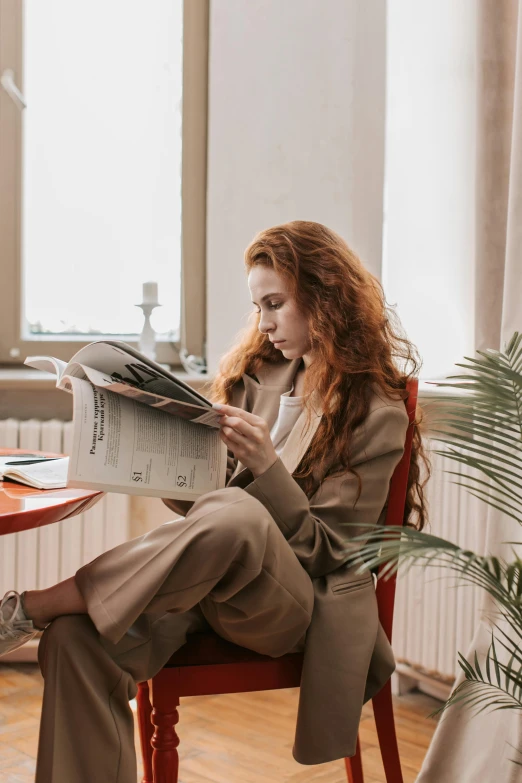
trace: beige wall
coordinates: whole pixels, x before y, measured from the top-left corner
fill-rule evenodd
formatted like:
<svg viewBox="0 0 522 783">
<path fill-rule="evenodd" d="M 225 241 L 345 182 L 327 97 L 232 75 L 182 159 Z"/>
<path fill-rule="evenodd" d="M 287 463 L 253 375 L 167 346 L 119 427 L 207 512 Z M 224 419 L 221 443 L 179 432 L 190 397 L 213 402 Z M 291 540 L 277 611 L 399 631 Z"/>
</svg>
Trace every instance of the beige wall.
<svg viewBox="0 0 522 783">
<path fill-rule="evenodd" d="M 385 81 L 385 0 L 246 0 L 222 0 L 211 3 L 210 30 L 207 222 L 207 355 L 210 371 L 215 369 L 221 355 L 229 346 L 251 307 L 243 271 L 243 251 L 254 234 L 265 227 L 295 218 L 323 222 L 344 236 L 374 273 L 380 276 L 382 248 Z"/>
</svg>

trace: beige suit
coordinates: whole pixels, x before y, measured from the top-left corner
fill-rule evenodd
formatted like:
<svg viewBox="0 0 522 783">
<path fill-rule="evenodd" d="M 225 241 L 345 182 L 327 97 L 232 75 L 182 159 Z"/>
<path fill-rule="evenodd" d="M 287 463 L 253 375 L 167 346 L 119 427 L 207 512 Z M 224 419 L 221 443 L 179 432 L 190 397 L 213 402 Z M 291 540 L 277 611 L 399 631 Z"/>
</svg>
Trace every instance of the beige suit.
<svg viewBox="0 0 522 783">
<path fill-rule="evenodd" d="M 402 454 L 408 420 L 403 403 L 374 394 L 367 419 L 354 433 L 351 445 L 352 463 L 362 479 L 362 493 L 354 510 L 358 481 L 349 473 L 324 481 L 309 501 L 292 475 L 309 445 L 322 416 L 317 399 L 312 427 L 305 431 L 305 413 L 298 419 L 277 462 L 258 479 L 229 455 L 227 488 L 202 496 L 194 505 L 166 501 L 169 506 L 187 515 L 103 554 L 76 572 L 76 582 L 86 601 L 89 615 L 65 616 L 54 621 L 44 633 L 39 654 L 45 687 L 36 783 L 73 783 L 95 779 L 118 783 L 136 780 L 132 743 L 132 716 L 126 702 L 136 694 L 136 682 L 153 676 L 190 634 L 210 627 L 229 640 L 273 656 L 304 648 L 304 662 L 293 756 L 302 764 L 316 764 L 354 754 L 362 704 L 380 689 L 394 670 L 393 654 L 379 624 L 372 576 L 346 568 L 347 536 L 357 535 L 357 527 L 344 527 L 343 522 L 375 523 L 383 521 L 390 477 Z M 264 367 L 255 379 L 245 375 L 234 389 L 232 404 L 262 416 L 271 428 L 277 416 L 281 392 L 290 390 L 299 360 Z M 70 720 L 60 695 L 71 705 L 82 699 L 82 717 L 75 719 L 92 742 L 88 754 L 75 747 Z M 104 758 L 95 751 L 103 738 Z"/>
</svg>

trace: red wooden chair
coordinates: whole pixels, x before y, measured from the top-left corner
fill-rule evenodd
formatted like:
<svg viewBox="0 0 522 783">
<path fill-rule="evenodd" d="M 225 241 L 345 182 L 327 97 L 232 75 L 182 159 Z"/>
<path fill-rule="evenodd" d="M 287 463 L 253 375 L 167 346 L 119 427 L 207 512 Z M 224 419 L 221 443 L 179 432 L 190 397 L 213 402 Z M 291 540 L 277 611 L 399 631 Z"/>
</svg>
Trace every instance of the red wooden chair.
<svg viewBox="0 0 522 783">
<path fill-rule="evenodd" d="M 179 742 L 174 726 L 179 720 L 178 709 L 180 697 L 257 691 L 295 687 L 299 686 L 303 655 L 298 653 L 272 658 L 230 643 L 213 633 L 199 633 L 191 635 L 185 645 L 173 655 L 162 670 L 150 681 L 152 704 L 149 699 L 149 682 L 138 683 L 137 707 L 144 772 L 142 783 L 178 783 L 179 759 L 177 749 Z M 379 742 L 387 783 L 403 783 L 395 729 L 390 680 L 372 700 Z M 409 396 L 406 402 L 410 425 L 407 431 L 404 453 L 391 478 L 385 525 L 402 525 L 406 494 L 419 381 L 415 379 L 408 383 Z M 386 581 L 378 580 L 376 589 L 379 617 L 387 637 L 391 642 L 395 591 L 395 576 Z M 355 755 L 345 759 L 348 783 L 364 783 L 359 738 Z"/>
</svg>

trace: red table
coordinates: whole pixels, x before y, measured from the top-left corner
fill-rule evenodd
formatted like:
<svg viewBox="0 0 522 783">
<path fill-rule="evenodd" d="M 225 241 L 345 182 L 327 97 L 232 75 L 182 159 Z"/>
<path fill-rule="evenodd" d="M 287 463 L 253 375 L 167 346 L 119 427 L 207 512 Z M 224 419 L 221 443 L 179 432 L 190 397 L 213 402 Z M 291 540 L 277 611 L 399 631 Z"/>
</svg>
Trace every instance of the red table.
<svg viewBox="0 0 522 783">
<path fill-rule="evenodd" d="M 94 505 L 105 494 L 97 490 L 78 489 L 68 488 L 49 490 L 41 490 L 28 487 L 7 480 L 0 482 L 0 535 L 31 529 L 56 522 L 77 515 Z M 25 450 L 5 448 L 0 448 L 0 456 L 8 454 L 41 453 L 34 450 Z M 57 454 L 45 452 L 45 456 L 64 456 Z"/>
</svg>

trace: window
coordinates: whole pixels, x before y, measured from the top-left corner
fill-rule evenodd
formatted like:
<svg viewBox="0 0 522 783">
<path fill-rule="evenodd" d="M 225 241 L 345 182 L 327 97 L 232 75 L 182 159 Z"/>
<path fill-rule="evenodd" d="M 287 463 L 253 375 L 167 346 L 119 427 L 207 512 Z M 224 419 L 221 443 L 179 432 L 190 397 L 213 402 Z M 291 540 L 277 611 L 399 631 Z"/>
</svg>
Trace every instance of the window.
<svg viewBox="0 0 522 783">
<path fill-rule="evenodd" d="M 421 378 L 439 378 L 455 373 L 454 363 L 474 353 L 475 145 L 476 106 L 476 0 L 441 0 L 436 3 L 419 3 L 414 0 L 401 0 L 387 5 L 387 98 L 383 282 L 388 302 L 394 304 L 409 337 L 417 346 L 423 361 Z"/>
<path fill-rule="evenodd" d="M 204 354 L 204 301 L 206 113 L 208 29 L 208 1 L 156 0 L 148 5 L 136 0 L 93 0 L 71 3 L 65 0 L 0 0 L 0 72 L 4 83 L 0 95 L 0 185 L 0 253 L 2 277 L 0 293 L 0 361 L 19 364 L 29 353 L 49 353 L 66 360 L 84 343 L 110 335 L 136 344 L 144 317 L 134 305 L 141 301 L 142 282 L 157 280 L 161 305 L 151 317 L 158 336 L 158 360 L 177 365 L 179 338 L 191 353 Z"/>
</svg>

